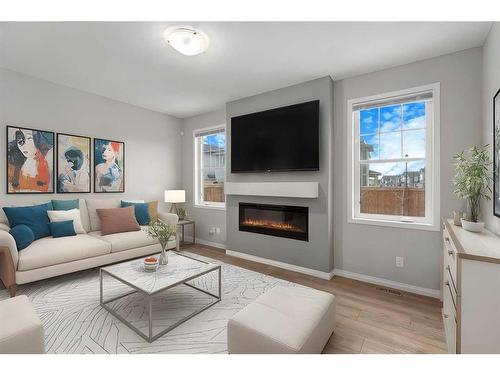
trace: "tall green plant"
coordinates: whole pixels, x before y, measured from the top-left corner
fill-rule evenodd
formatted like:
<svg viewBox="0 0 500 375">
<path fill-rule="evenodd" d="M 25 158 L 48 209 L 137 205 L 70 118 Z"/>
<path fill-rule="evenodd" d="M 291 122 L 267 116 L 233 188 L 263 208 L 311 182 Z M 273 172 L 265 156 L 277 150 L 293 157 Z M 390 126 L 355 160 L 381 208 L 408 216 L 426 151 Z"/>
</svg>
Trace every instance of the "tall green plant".
<svg viewBox="0 0 500 375">
<path fill-rule="evenodd" d="M 454 188 L 454 192 L 458 197 L 466 200 L 467 204 L 467 220 L 473 222 L 477 222 L 480 214 L 480 207 L 481 199 L 491 200 L 491 189 L 490 184 L 491 178 L 489 170 L 491 163 L 488 150 L 490 146 L 486 145 L 481 147 L 475 146 L 462 152 L 454 157 L 455 161 L 455 167 L 456 173 L 453 180 Z"/>
</svg>

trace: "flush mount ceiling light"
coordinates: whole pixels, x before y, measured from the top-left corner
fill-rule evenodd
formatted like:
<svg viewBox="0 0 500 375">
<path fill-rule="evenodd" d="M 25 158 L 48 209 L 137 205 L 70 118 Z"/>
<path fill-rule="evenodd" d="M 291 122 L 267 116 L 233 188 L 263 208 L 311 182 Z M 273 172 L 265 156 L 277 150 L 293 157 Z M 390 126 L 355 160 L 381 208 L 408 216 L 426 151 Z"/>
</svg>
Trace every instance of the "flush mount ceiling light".
<svg viewBox="0 0 500 375">
<path fill-rule="evenodd" d="M 205 51 L 209 45 L 209 38 L 201 31 L 188 26 L 175 26 L 169 28 L 164 31 L 163 35 L 168 44 L 172 46 L 176 50 L 182 54 L 190 56 L 197 55 Z"/>
</svg>

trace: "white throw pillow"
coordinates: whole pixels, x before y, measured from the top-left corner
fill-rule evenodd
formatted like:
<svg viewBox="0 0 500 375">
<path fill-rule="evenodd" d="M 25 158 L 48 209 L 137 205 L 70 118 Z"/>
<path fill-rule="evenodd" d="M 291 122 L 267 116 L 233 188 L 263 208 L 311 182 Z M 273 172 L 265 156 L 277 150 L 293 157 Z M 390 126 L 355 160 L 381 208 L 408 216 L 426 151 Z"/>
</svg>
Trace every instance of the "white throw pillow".
<svg viewBox="0 0 500 375">
<path fill-rule="evenodd" d="M 74 229 L 77 234 L 85 234 L 86 232 L 83 227 L 81 220 L 80 209 L 70 209 L 72 210 L 67 210 L 47 211 L 47 214 L 49 217 L 50 222 L 59 222 L 64 221 L 73 220 Z"/>
</svg>

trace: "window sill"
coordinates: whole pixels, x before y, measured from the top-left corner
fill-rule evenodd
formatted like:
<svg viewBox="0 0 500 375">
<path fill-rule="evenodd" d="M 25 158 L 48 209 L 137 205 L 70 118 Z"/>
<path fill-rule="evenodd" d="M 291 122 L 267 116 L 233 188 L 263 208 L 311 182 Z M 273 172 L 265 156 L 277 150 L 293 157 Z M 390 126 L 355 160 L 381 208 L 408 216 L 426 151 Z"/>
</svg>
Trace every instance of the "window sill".
<svg viewBox="0 0 500 375">
<path fill-rule="evenodd" d="M 439 223 L 435 224 L 424 223 L 408 222 L 397 221 L 389 220 L 373 219 L 365 218 L 349 218 L 348 223 L 352 224 L 356 224 L 371 225 L 388 227 L 408 229 L 413 229 L 429 231 L 440 231 L 440 227 Z"/>
<path fill-rule="evenodd" d="M 226 206 L 218 206 L 206 205 L 194 204 L 193 207 L 196 208 L 207 209 L 211 210 L 226 211 Z"/>
</svg>

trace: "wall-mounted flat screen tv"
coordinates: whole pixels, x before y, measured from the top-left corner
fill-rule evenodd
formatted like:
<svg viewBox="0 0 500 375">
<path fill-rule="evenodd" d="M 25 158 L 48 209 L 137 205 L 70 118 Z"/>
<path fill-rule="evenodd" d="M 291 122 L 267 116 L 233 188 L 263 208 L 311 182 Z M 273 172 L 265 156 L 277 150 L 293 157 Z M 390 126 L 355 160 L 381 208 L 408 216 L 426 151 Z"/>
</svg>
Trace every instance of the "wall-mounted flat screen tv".
<svg viewBox="0 0 500 375">
<path fill-rule="evenodd" d="M 250 172 L 297 171 L 310 171 L 319 170 L 319 100 L 307 102 L 231 118 L 231 173 Z"/>
</svg>

